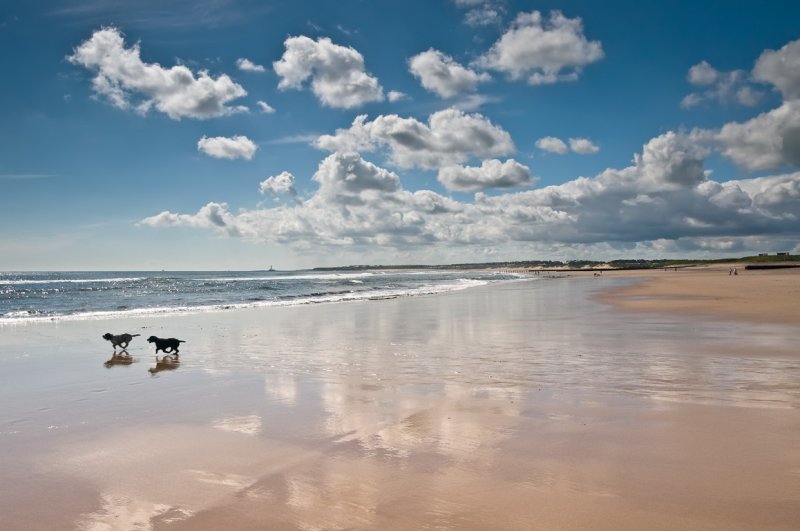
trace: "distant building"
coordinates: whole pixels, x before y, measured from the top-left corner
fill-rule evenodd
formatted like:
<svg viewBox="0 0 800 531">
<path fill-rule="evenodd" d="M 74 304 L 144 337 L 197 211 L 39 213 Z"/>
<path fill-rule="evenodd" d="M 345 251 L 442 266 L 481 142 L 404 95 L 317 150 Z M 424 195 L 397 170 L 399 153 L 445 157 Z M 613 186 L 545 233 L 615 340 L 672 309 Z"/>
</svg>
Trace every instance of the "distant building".
<svg viewBox="0 0 800 531">
<path fill-rule="evenodd" d="M 759 253 L 758 256 L 760 257 L 764 257 L 769 255 L 769 253 Z"/>
<path fill-rule="evenodd" d="M 779 252 L 778 251 L 777 256 L 789 256 L 789 252 Z"/>
</svg>

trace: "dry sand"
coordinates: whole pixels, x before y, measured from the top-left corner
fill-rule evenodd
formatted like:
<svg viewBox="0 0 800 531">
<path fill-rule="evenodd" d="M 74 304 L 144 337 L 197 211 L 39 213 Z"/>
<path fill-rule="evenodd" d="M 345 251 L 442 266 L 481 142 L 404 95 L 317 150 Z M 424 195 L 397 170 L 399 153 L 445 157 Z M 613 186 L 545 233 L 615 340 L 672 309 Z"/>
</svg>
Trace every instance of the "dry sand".
<svg viewBox="0 0 800 531">
<path fill-rule="evenodd" d="M 630 286 L 638 279 L 610 274 L 515 283 L 429 297 L 167 317 L 37 324 L 0 328 L 0 512 L 3 529 L 510 529 L 797 529 L 800 519 L 800 329 L 790 320 L 730 321 L 719 311 L 716 318 L 701 318 L 721 295 L 705 290 L 727 281 L 760 294 L 778 277 L 797 289 L 792 273 L 727 276 L 718 272 L 686 271 Z M 187 338 L 179 368 L 150 374 L 156 363 L 145 343 L 132 343 L 134 364 L 103 366 L 110 353 L 100 334 L 109 330 L 150 333 Z M 690 318 L 673 302 L 683 291 L 704 303 Z M 599 298 L 610 287 L 627 309 L 619 312 Z M 666 307 L 674 313 L 650 311 Z"/>
<path fill-rule="evenodd" d="M 721 265 L 684 268 L 664 271 L 617 273 L 604 273 L 608 275 L 648 276 L 646 282 L 609 292 L 604 299 L 631 311 L 667 311 L 732 319 L 774 323 L 800 324 L 800 268 L 748 271 L 740 264 Z M 737 275 L 729 275 L 730 269 L 737 268 Z"/>
</svg>

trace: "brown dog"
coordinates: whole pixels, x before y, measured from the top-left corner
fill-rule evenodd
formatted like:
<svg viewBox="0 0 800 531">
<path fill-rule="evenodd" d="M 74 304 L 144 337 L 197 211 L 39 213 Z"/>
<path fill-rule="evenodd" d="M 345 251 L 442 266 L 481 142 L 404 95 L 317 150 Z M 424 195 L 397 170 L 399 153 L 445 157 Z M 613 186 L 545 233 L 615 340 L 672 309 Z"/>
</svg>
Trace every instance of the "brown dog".
<svg viewBox="0 0 800 531">
<path fill-rule="evenodd" d="M 115 352 L 118 345 L 123 351 L 127 349 L 128 344 L 131 342 L 132 338 L 141 335 L 139 334 L 129 334 L 125 333 L 117 335 L 114 335 L 110 333 L 106 333 L 101 337 L 111 342 L 114 347 Z"/>
<path fill-rule="evenodd" d="M 155 336 L 150 336 L 147 341 L 150 343 L 155 343 L 156 347 L 156 354 L 160 349 L 166 354 L 170 354 L 178 357 L 179 344 L 185 342 L 185 341 L 172 338 L 159 338 Z"/>
</svg>

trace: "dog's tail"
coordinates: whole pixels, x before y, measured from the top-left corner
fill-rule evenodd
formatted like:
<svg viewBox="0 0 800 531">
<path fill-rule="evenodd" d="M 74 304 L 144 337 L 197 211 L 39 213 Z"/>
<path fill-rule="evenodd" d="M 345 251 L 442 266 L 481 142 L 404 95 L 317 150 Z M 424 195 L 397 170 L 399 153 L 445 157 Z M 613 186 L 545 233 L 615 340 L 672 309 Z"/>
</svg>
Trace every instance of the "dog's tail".
<svg viewBox="0 0 800 531">
<path fill-rule="evenodd" d="M 187 341 L 182 340 L 178 340 L 178 343 L 183 343 Z"/>
<path fill-rule="evenodd" d="M 131 337 L 135 337 L 140 336 L 140 334 L 131 334 Z"/>
</svg>

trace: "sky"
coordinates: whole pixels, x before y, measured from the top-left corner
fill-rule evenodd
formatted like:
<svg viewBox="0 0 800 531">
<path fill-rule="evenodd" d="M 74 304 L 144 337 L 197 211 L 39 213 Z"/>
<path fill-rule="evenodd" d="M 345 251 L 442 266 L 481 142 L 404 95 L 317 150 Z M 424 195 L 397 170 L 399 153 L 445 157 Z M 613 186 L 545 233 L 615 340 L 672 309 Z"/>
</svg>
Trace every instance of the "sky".
<svg viewBox="0 0 800 531">
<path fill-rule="evenodd" d="M 691 1 L 337 0 L 137 0 L 7 0 L 0 7 L 0 270 L 210 270 L 289 269 L 356 264 L 437 264 L 498 261 L 645 258 L 717 258 L 800 250 L 800 3 L 785 1 Z"/>
</svg>

